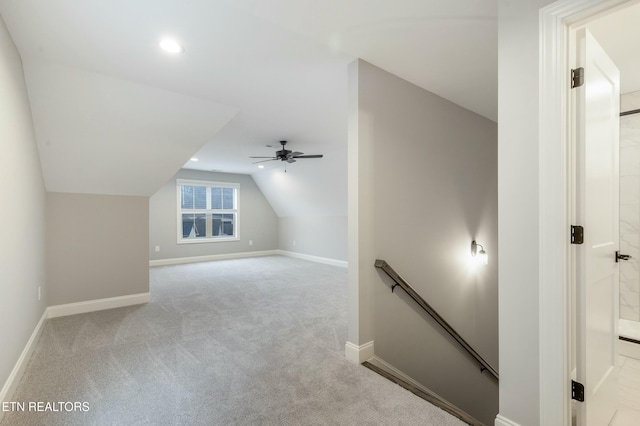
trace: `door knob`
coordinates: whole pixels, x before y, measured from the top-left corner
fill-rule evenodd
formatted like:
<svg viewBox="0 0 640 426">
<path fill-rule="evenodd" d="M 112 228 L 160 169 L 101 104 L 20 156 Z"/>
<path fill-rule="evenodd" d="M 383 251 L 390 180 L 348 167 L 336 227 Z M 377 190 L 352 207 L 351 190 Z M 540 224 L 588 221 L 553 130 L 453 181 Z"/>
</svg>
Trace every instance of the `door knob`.
<svg viewBox="0 0 640 426">
<path fill-rule="evenodd" d="M 616 251 L 615 253 L 616 259 L 615 257 L 615 262 L 618 263 L 620 259 L 621 260 L 625 260 L 626 261 L 630 259 L 632 255 L 620 254 L 619 251 Z"/>
</svg>

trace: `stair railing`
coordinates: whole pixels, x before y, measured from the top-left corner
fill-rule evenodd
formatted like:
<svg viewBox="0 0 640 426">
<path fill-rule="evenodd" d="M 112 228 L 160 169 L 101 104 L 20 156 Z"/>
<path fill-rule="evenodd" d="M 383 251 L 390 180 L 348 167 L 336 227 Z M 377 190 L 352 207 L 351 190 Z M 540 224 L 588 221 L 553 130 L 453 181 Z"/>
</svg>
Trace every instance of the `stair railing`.
<svg viewBox="0 0 640 426">
<path fill-rule="evenodd" d="M 381 269 L 396 283 L 391 287 L 392 293 L 396 286 L 399 286 L 425 311 L 464 349 L 479 363 L 482 371 L 487 371 L 497 380 L 499 380 L 498 372 L 471 347 L 427 302 L 418 294 L 412 286 L 397 273 L 393 269 L 386 261 L 378 259 L 375 262 L 375 267 Z"/>
</svg>

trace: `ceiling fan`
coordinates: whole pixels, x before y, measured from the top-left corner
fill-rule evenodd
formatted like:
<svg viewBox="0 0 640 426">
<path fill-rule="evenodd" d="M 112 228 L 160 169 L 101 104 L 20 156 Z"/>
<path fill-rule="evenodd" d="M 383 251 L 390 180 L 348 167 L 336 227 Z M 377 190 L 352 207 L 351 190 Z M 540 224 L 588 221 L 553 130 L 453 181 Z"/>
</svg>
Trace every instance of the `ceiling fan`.
<svg viewBox="0 0 640 426">
<path fill-rule="evenodd" d="M 277 151 L 276 152 L 274 157 L 266 157 L 252 156 L 248 158 L 257 159 L 264 159 L 266 160 L 257 161 L 251 164 L 255 164 L 270 161 L 278 160 L 285 161 L 289 163 L 293 163 L 296 162 L 296 159 L 313 158 L 322 158 L 324 155 L 302 155 L 305 153 L 285 149 L 285 145 L 287 144 L 287 141 L 280 141 L 281 146 L 282 144 L 282 149 Z"/>
</svg>

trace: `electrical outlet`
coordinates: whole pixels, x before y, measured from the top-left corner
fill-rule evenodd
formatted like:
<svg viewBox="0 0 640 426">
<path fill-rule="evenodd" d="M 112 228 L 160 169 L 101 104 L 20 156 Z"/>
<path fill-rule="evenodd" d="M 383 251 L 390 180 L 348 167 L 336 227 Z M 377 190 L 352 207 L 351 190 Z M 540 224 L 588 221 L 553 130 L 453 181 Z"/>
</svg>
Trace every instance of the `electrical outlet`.
<svg viewBox="0 0 640 426">
<path fill-rule="evenodd" d="M 41 299 L 41 286 L 38 286 L 38 301 L 42 300 Z"/>
<path fill-rule="evenodd" d="M 157 245 L 155 247 L 155 252 L 160 252 L 160 247 L 161 246 Z"/>
<path fill-rule="evenodd" d="M 296 242 L 297 241 L 293 240 L 293 246 L 296 246 Z"/>
<path fill-rule="evenodd" d="M 250 246 L 253 245 L 253 241 L 251 240 L 249 240 L 249 244 Z"/>
</svg>

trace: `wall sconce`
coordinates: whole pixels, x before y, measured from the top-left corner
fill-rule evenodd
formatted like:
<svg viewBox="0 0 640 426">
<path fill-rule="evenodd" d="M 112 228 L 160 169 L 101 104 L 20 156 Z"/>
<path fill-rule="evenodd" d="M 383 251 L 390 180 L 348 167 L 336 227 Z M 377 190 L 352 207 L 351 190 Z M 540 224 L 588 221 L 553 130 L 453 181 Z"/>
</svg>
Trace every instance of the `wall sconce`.
<svg viewBox="0 0 640 426">
<path fill-rule="evenodd" d="M 474 239 L 471 244 L 471 255 L 476 259 L 477 263 L 483 264 L 486 265 L 488 264 L 488 256 L 482 245 L 477 243 Z M 480 250 L 477 249 L 480 248 Z"/>
</svg>

